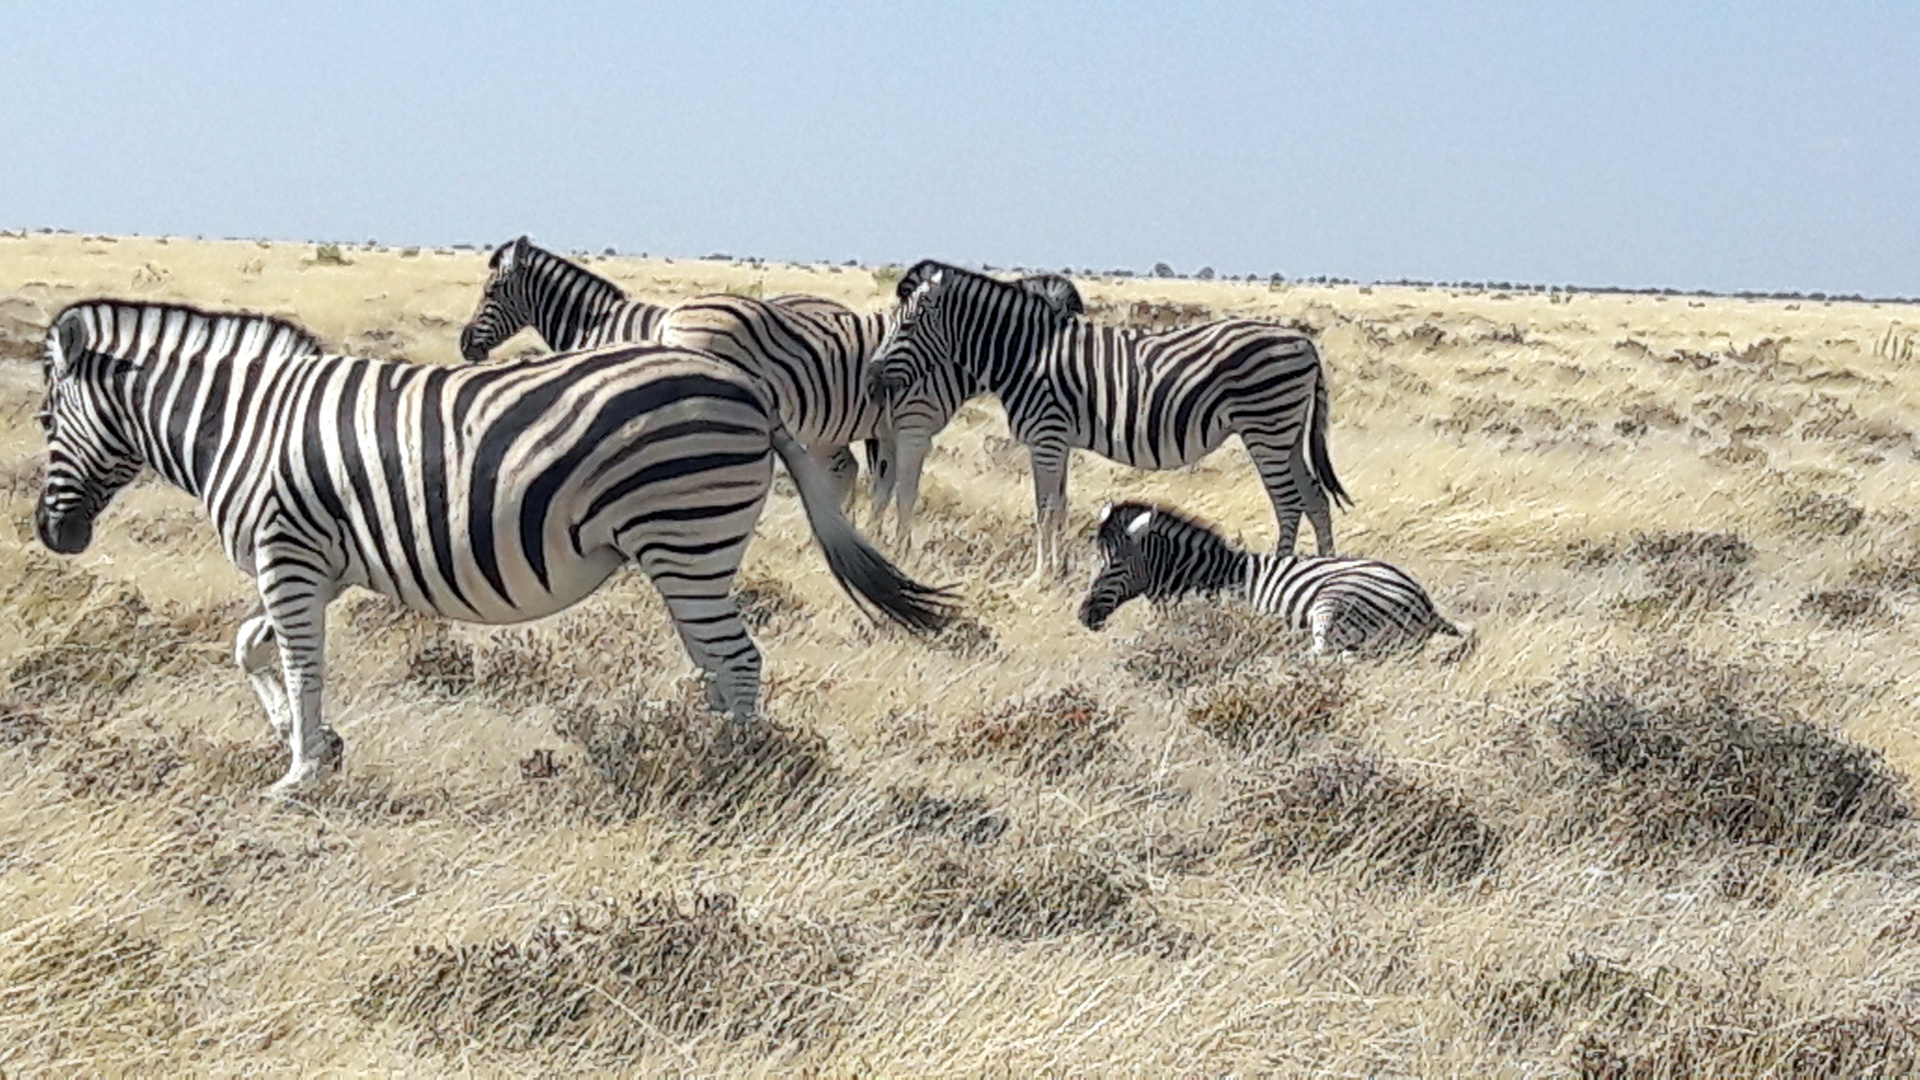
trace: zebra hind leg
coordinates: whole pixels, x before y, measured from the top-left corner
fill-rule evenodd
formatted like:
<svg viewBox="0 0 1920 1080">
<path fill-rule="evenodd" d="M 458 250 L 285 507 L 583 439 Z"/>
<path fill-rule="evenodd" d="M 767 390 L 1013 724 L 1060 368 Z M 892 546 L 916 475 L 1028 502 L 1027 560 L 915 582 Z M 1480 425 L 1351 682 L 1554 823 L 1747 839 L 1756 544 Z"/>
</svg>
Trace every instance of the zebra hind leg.
<svg viewBox="0 0 1920 1080">
<path fill-rule="evenodd" d="M 1275 513 L 1279 529 L 1275 552 L 1282 555 L 1292 554 L 1297 546 L 1302 512 L 1313 524 L 1318 555 L 1335 554 L 1330 501 L 1309 471 L 1303 446 L 1280 447 L 1269 443 L 1257 434 L 1245 434 L 1243 442 L 1258 471 Z"/>
<path fill-rule="evenodd" d="M 852 508 L 859 470 L 859 461 L 849 446 L 840 446 L 827 453 L 824 448 L 815 453 L 832 481 L 838 504 L 844 512 Z"/>
<path fill-rule="evenodd" d="M 762 660 L 760 651 L 745 628 L 730 592 L 732 574 L 720 581 L 693 581 L 666 574 L 651 574 L 691 661 L 708 677 L 707 698 L 709 708 L 728 717 L 736 725 L 747 725 L 760 718 L 759 707 Z M 717 595 L 711 591 L 716 584 L 721 590 Z"/>
</svg>

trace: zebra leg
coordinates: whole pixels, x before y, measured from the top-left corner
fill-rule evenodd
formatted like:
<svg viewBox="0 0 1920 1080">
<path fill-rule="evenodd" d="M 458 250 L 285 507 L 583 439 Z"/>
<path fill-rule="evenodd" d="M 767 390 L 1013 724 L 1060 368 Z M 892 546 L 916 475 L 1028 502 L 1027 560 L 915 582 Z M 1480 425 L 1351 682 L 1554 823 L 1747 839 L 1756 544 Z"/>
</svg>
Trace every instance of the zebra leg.
<svg viewBox="0 0 1920 1080">
<path fill-rule="evenodd" d="M 334 584 L 304 561 L 312 559 L 311 553 L 276 553 L 264 547 L 259 554 L 260 564 L 269 568 L 260 587 L 273 634 L 279 643 L 285 688 L 292 720 L 287 738 L 292 757 L 287 775 L 268 788 L 267 795 L 284 797 L 316 785 L 344 756 L 344 742 L 323 724 L 322 713 L 325 637 L 325 608 L 332 598 Z"/>
<path fill-rule="evenodd" d="M 879 535 L 887 508 L 893 497 L 898 468 L 894 441 L 890 432 L 882 437 L 866 439 L 867 463 L 870 476 L 869 498 L 871 509 L 869 532 L 873 535 Z"/>
<path fill-rule="evenodd" d="M 654 579 L 690 659 L 708 676 L 708 707 L 727 716 L 736 724 L 748 724 L 759 716 L 762 656 L 739 617 L 735 602 L 727 592 L 713 596 L 710 582 L 692 583 L 676 577 L 661 576 Z M 725 583 L 730 588 L 731 575 Z"/>
<path fill-rule="evenodd" d="M 1319 555 L 1333 555 L 1334 549 L 1330 505 L 1326 496 L 1308 470 L 1303 446 L 1282 444 L 1259 433 L 1242 433 L 1242 440 L 1258 471 L 1275 513 L 1279 528 L 1275 552 L 1288 556 L 1295 551 L 1303 511 L 1313 523 Z"/>
<path fill-rule="evenodd" d="M 859 470 L 859 462 L 849 446 L 841 445 L 827 454 L 824 447 L 813 451 L 832 481 L 837 502 L 844 512 L 851 509 Z"/>
<path fill-rule="evenodd" d="M 277 736 L 283 739 L 289 738 L 294 721 L 270 619 L 262 609 L 244 621 L 236 634 L 234 645 L 234 662 L 246 675 Z"/>
<path fill-rule="evenodd" d="M 1043 582 L 1060 578 L 1066 572 L 1062 541 L 1066 516 L 1066 495 L 1069 449 L 1065 444 L 1049 441 L 1028 447 L 1035 492 L 1036 562 L 1035 577 Z"/>
<path fill-rule="evenodd" d="M 931 436 L 916 432 L 898 434 L 895 448 L 898 470 L 897 485 L 895 489 L 897 548 L 898 556 L 904 558 L 913 551 L 912 529 L 923 465 L 931 443 Z"/>
</svg>

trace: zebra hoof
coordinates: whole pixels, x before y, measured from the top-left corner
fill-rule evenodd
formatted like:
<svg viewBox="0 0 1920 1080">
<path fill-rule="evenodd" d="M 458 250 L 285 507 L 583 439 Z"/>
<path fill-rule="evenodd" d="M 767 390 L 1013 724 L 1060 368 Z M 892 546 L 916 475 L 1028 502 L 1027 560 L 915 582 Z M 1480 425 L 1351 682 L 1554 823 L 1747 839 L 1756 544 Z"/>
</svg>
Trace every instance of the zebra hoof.
<svg viewBox="0 0 1920 1080">
<path fill-rule="evenodd" d="M 329 728 L 323 731 L 325 742 L 320 759 L 328 772 L 336 772 L 344 768 L 345 744 L 344 739 L 333 729 Z"/>
<path fill-rule="evenodd" d="M 301 795 L 309 793 L 318 787 L 324 778 L 325 771 L 320 761 L 297 762 L 284 777 L 261 792 L 263 798 L 273 801 L 292 801 Z"/>
</svg>

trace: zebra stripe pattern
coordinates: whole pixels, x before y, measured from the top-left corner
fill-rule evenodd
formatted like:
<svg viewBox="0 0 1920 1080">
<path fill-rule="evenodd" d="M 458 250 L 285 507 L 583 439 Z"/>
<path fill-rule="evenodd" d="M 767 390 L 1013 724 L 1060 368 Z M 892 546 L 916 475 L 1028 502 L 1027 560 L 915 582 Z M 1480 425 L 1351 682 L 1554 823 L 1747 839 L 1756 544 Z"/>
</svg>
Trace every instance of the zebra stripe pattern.
<svg viewBox="0 0 1920 1080">
<path fill-rule="evenodd" d="M 865 367 L 890 327 L 890 313 L 858 314 L 833 300 L 792 294 L 768 300 L 718 293 L 687 300 L 667 310 L 657 330 L 661 344 L 704 352 L 759 375 L 769 385 L 779 416 L 796 438 L 811 450 L 833 478 L 841 505 L 850 504 L 858 465 L 848 448 L 855 442 L 865 442 L 877 512 L 890 498 L 894 444 L 882 405 L 866 392 Z"/>
<path fill-rule="evenodd" d="M 619 343 L 651 342 L 666 308 L 630 299 L 618 285 L 558 255 L 536 246 L 524 235 L 495 249 L 489 261 L 489 274 L 477 309 L 459 334 L 460 355 L 468 362 L 483 362 L 494 348 L 527 326 L 533 326 L 550 349 L 560 353 Z"/>
<path fill-rule="evenodd" d="M 901 521 L 909 520 L 931 435 L 906 458 L 897 444 L 884 400 L 870 392 L 868 366 L 895 323 L 892 311 L 859 314 L 836 302 L 813 296 L 785 295 L 766 300 L 719 293 L 687 300 L 669 309 L 658 328 L 660 343 L 707 352 L 757 373 L 770 384 L 782 421 L 830 468 L 845 502 L 851 498 L 855 470 L 847 446 L 864 439 L 873 479 L 872 501 L 876 526 L 895 495 L 898 478 Z M 1070 279 L 1043 273 L 1018 280 L 1014 285 L 1076 314 L 1081 300 Z M 931 430 L 938 431 L 952 414 L 947 412 Z"/>
<path fill-rule="evenodd" d="M 1132 501 L 1104 508 L 1095 539 L 1103 561 L 1079 610 L 1079 620 L 1090 629 L 1099 631 L 1118 608 L 1139 595 L 1165 602 L 1189 593 L 1224 595 L 1247 603 L 1260 612 L 1280 616 L 1287 628 L 1311 632 L 1313 654 L 1353 651 L 1376 653 L 1421 646 L 1432 634 L 1466 636 L 1463 630 L 1439 615 L 1426 591 L 1405 571 L 1385 562 L 1351 557 L 1310 557 L 1252 553 L 1234 546 L 1213 529 L 1170 509 Z"/>
<path fill-rule="evenodd" d="M 1189 465 L 1237 434 L 1255 463 L 1279 523 L 1278 552 L 1293 551 L 1303 511 L 1312 522 L 1321 555 L 1334 552 L 1330 506 L 1349 499 L 1334 472 L 1327 445 L 1328 393 L 1320 358 L 1311 338 L 1264 321 L 1231 319 L 1157 333 L 1094 324 L 1043 292 L 928 260 L 914 267 L 898 284 L 899 323 L 869 368 L 875 394 L 888 400 L 902 449 L 938 430 L 965 399 L 990 392 L 1003 402 L 1014 436 L 1028 447 L 1035 485 L 1038 573 L 1061 570 L 1069 449 L 1089 449 L 1119 463 L 1155 470 Z"/>
<path fill-rule="evenodd" d="M 494 625 L 555 614 L 590 595 L 617 569 L 635 563 L 655 584 L 690 657 L 710 678 L 709 704 L 742 722 L 757 714 L 761 655 L 739 618 L 729 589 L 769 492 L 776 454 L 791 472 L 828 567 L 856 601 L 916 630 L 936 630 L 951 616 L 947 593 L 911 581 L 854 532 L 836 505 L 829 479 L 778 422 L 759 380 L 713 357 L 654 346 L 619 346 L 527 362 L 450 368 L 317 354 L 311 336 L 280 319 L 96 300 L 67 308 L 46 339 L 48 472 L 34 520 L 40 541 L 55 552 L 74 554 L 89 546 L 96 516 L 145 466 L 201 500 L 232 560 L 256 578 L 265 613 L 242 628 L 234 651 L 293 756 L 279 793 L 313 784 L 344 748 L 320 720 L 326 605 L 347 585 L 365 586 L 423 613 Z"/>
</svg>

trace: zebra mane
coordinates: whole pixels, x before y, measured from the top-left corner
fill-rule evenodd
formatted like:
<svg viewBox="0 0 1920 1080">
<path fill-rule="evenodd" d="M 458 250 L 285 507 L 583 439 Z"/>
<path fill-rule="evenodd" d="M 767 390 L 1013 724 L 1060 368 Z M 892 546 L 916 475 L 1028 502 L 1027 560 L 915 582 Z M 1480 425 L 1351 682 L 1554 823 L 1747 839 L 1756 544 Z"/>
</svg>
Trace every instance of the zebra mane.
<svg viewBox="0 0 1920 1080">
<path fill-rule="evenodd" d="M 1111 556 L 1130 549 L 1139 549 L 1147 536 L 1159 537 L 1173 542 L 1179 549 L 1211 555 L 1216 553 L 1237 555 L 1245 553 L 1212 527 L 1170 508 L 1143 502 L 1113 503 L 1103 511 L 1096 540 L 1103 553 Z"/>
<path fill-rule="evenodd" d="M 160 343 L 151 328 L 172 323 L 181 325 L 182 332 L 203 327 L 208 337 L 225 334 L 235 338 L 255 326 L 266 332 L 266 339 L 289 356 L 319 355 L 326 351 L 319 339 L 306 328 L 289 319 L 247 311 L 213 311 L 185 304 L 99 298 L 75 302 L 62 309 L 49 327 L 42 352 L 42 370 L 51 377 L 82 352 L 138 364 Z"/>
<path fill-rule="evenodd" d="M 1082 317 L 1085 313 L 1084 301 L 1070 279 L 1064 275 L 1047 273 L 1029 275 L 1009 281 L 930 259 L 923 260 L 902 276 L 896 287 L 896 298 L 903 303 L 918 289 L 938 275 L 942 288 L 952 288 L 954 282 L 967 282 L 1005 294 L 1017 293 L 1042 302 L 1057 315 Z"/>
<path fill-rule="evenodd" d="M 498 271 L 501 263 L 510 250 L 516 253 L 514 271 L 532 278 L 557 270 L 567 277 L 589 281 L 594 299 L 607 298 L 617 302 L 629 299 L 626 291 L 614 282 L 559 254 L 534 244 L 527 237 L 523 236 L 499 246 L 489 260 L 489 271 Z"/>
</svg>

